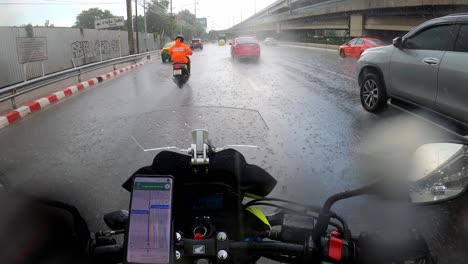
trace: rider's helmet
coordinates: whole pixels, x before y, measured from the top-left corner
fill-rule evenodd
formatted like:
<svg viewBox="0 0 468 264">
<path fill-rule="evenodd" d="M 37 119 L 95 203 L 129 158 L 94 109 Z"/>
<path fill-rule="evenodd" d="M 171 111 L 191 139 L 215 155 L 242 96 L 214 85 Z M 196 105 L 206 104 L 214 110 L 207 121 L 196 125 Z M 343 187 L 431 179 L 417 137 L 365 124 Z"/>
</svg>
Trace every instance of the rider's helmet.
<svg viewBox="0 0 468 264">
<path fill-rule="evenodd" d="M 183 44 L 184 40 L 184 37 L 181 35 L 177 35 L 175 39 L 175 40 L 180 39 L 180 43 L 181 41 Z"/>
</svg>

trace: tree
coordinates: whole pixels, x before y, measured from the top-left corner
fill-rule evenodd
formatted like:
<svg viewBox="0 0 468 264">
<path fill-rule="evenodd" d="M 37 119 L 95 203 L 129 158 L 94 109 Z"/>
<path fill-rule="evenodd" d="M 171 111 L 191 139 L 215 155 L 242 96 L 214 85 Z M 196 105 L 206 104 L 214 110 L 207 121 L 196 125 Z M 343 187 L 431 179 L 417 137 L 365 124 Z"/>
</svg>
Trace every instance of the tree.
<svg viewBox="0 0 468 264">
<path fill-rule="evenodd" d="M 154 0 L 147 4 L 147 28 L 148 32 L 155 33 L 163 34 L 163 31 L 165 34 L 173 32 L 175 23 L 172 15 L 168 13 L 169 1 L 165 0 Z"/>
<path fill-rule="evenodd" d="M 178 28 L 179 33 L 183 34 L 186 39 L 190 39 L 194 37 L 206 37 L 206 32 L 203 26 L 197 22 L 195 15 L 190 12 L 191 11 L 185 10 L 181 10 L 176 16 L 177 30 Z"/>
<path fill-rule="evenodd" d="M 44 27 L 54 27 L 54 24 L 50 24 L 50 21 L 48 20 L 47 19 L 44 23 Z"/>
<path fill-rule="evenodd" d="M 95 27 L 95 19 L 102 19 L 111 18 L 115 16 L 108 10 L 102 10 L 99 8 L 90 8 L 90 9 L 82 11 L 76 18 L 76 23 L 75 21 L 74 27 L 90 29 L 94 29 Z"/>
</svg>

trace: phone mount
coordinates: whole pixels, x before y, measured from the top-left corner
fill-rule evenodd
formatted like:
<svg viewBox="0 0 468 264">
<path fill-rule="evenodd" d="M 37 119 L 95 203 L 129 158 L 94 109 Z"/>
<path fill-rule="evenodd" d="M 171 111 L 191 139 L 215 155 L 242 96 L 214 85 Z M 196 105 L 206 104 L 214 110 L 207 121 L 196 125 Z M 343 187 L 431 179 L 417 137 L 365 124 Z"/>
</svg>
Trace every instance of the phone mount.
<svg viewBox="0 0 468 264">
<path fill-rule="evenodd" d="M 192 157 L 191 159 L 191 163 L 195 171 L 197 171 L 197 168 L 204 167 L 207 172 L 208 168 L 209 162 L 208 152 L 209 154 L 208 135 L 208 131 L 203 129 L 198 129 L 193 131 L 192 132 L 192 142 L 190 150 L 189 148 L 189 153 Z"/>
</svg>

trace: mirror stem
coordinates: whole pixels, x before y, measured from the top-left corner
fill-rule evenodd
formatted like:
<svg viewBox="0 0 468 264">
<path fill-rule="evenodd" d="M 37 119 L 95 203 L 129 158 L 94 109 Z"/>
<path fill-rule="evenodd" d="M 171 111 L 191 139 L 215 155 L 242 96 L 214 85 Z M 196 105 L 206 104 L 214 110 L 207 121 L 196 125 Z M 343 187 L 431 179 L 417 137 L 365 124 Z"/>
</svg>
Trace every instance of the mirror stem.
<svg viewBox="0 0 468 264">
<path fill-rule="evenodd" d="M 342 192 L 329 197 L 322 208 L 318 218 L 317 223 L 314 228 L 312 234 L 313 239 L 316 243 L 320 243 L 320 238 L 326 231 L 328 227 L 331 216 L 330 210 L 334 203 L 341 200 L 362 195 L 367 194 L 372 194 L 375 188 L 375 184 L 371 184 L 362 188 L 354 190 Z"/>
</svg>

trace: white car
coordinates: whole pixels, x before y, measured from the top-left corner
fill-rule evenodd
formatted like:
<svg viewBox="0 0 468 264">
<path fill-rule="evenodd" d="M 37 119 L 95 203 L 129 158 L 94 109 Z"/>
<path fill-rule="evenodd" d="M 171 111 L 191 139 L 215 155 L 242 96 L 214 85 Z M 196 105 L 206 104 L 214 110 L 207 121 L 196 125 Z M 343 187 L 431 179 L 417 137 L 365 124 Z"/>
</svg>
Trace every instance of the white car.
<svg viewBox="0 0 468 264">
<path fill-rule="evenodd" d="M 445 187 L 442 183 L 435 183 L 430 189 L 431 193 L 435 195 L 438 194 L 445 194 L 446 189 L 446 185 Z"/>
</svg>

